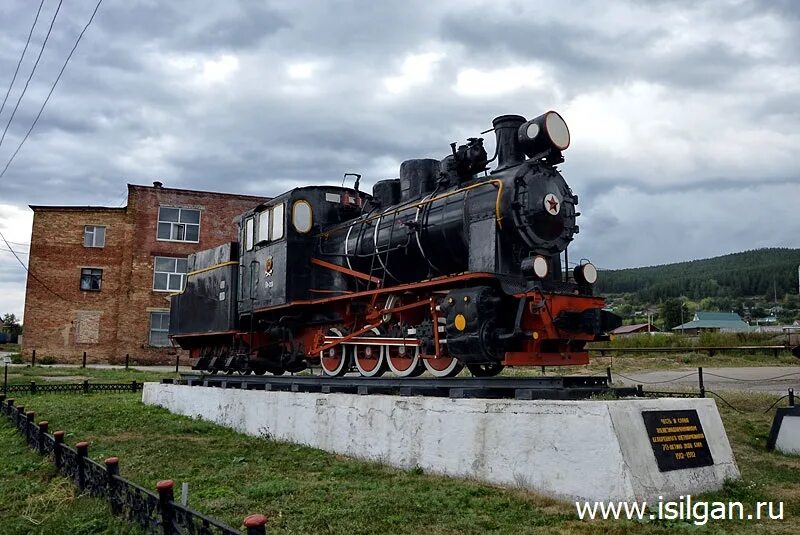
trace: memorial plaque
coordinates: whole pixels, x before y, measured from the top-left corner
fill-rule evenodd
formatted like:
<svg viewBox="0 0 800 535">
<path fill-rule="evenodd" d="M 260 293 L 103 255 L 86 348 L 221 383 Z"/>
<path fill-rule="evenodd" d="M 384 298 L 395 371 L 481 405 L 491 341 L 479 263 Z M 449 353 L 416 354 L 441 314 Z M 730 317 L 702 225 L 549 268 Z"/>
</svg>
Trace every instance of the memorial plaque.
<svg viewBox="0 0 800 535">
<path fill-rule="evenodd" d="M 668 410 L 664 411 L 643 411 L 642 415 L 660 472 L 713 465 L 714 463 L 698 414 L 696 410 Z"/>
</svg>

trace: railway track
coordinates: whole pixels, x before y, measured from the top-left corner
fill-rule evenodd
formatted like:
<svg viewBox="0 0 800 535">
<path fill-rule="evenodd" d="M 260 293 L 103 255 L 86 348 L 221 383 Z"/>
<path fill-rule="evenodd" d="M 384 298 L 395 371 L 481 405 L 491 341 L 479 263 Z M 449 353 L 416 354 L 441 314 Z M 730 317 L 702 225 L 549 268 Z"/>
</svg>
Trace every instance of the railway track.
<svg viewBox="0 0 800 535">
<path fill-rule="evenodd" d="M 642 395 L 635 387 L 610 387 L 607 376 L 550 376 L 528 377 L 456 378 L 366 378 L 358 376 L 347 376 L 335 378 L 307 375 L 288 376 L 214 375 L 191 373 L 183 373 L 177 382 L 167 378 L 161 382 L 181 384 L 190 386 L 252 390 L 294 392 L 343 393 L 366 395 L 385 394 L 405 396 L 429 396 L 463 398 L 520 399 L 524 400 L 541 399 L 585 399 L 598 395 L 610 395 L 621 397 Z"/>
</svg>

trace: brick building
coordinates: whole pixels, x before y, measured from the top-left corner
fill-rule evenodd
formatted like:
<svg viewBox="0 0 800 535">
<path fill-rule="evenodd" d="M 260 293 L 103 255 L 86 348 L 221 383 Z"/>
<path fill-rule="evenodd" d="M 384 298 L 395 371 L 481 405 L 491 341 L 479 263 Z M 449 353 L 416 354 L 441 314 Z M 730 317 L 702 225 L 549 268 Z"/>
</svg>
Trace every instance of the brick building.
<svg viewBox="0 0 800 535">
<path fill-rule="evenodd" d="M 89 361 L 120 362 L 126 353 L 138 362 L 167 362 L 175 353 L 167 337 L 169 322 L 169 295 L 182 288 L 186 271 L 186 257 L 191 253 L 237 239 L 236 216 L 267 199 L 251 196 L 166 188 L 156 181 L 153 186 L 128 185 L 128 205 L 122 208 L 87 206 L 30 206 L 34 213 L 25 304 L 25 335 L 23 339 L 23 353 L 29 356 L 35 348 L 38 358 L 49 357 L 62 362 L 79 360 L 85 350 Z"/>
</svg>

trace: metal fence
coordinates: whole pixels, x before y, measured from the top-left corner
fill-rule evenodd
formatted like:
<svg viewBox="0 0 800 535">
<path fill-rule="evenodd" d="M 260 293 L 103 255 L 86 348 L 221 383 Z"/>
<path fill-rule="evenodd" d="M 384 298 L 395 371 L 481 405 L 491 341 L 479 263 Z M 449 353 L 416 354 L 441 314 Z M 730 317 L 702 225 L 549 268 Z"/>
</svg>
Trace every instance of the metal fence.
<svg viewBox="0 0 800 535">
<path fill-rule="evenodd" d="M 0 411 L 17 429 L 31 449 L 51 458 L 59 471 L 66 477 L 72 480 L 79 489 L 86 494 L 109 500 L 113 513 L 142 526 L 147 533 L 167 535 L 234 535 L 242 532 L 174 501 L 173 480 L 159 481 L 155 493 L 119 476 L 119 459 L 115 457 L 106 458 L 102 465 L 88 457 L 89 443 L 80 442 L 73 448 L 64 443 L 64 431 L 56 431 L 52 434 L 48 433 L 49 425 L 47 421 L 34 423 L 35 413 L 30 411 L 26 412 L 24 406 L 15 406 L 15 400 L 0 394 Z M 262 515 L 250 515 L 243 521 L 247 535 L 266 534 L 266 518 Z"/>
<path fill-rule="evenodd" d="M 15 393 L 17 394 L 58 393 L 80 393 L 103 392 L 136 392 L 142 389 L 143 383 L 135 381 L 123 383 L 94 383 L 87 380 L 80 383 L 51 383 L 43 384 L 32 381 L 30 383 L 18 384 L 3 384 L 3 394 Z"/>
</svg>

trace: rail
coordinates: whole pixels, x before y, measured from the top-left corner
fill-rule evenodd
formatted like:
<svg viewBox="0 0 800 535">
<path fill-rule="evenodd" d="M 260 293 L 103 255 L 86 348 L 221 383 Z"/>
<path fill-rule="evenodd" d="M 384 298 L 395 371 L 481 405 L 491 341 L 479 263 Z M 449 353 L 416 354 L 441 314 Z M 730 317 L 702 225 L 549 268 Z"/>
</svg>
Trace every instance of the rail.
<svg viewBox="0 0 800 535">
<path fill-rule="evenodd" d="M 632 387 L 611 387 L 608 376 L 542 376 L 520 377 L 464 378 L 368 378 L 357 376 L 332 377 L 305 375 L 289 376 L 213 375 L 184 373 L 178 382 L 171 379 L 162 379 L 162 384 L 168 384 L 249 390 L 331 393 L 347 393 L 364 395 L 387 394 L 406 396 L 419 395 L 458 398 L 566 399 L 584 399 L 599 395 L 612 395 L 618 397 L 636 396 L 636 389 Z"/>
</svg>

